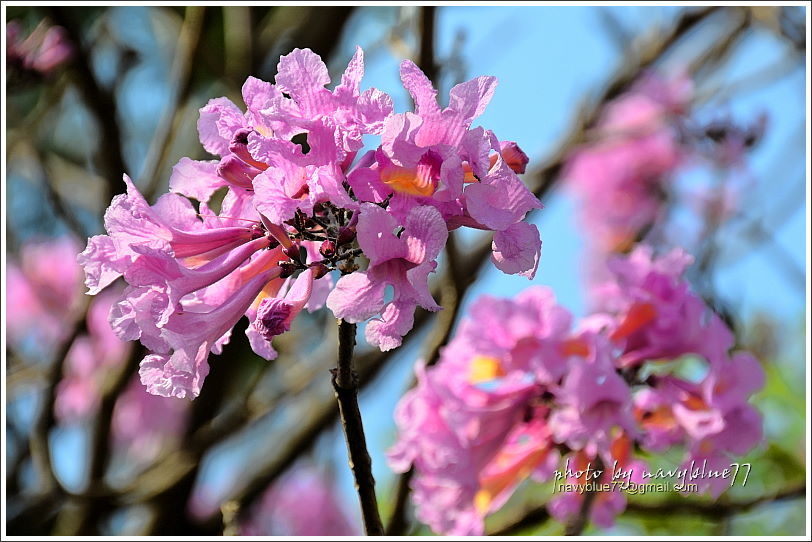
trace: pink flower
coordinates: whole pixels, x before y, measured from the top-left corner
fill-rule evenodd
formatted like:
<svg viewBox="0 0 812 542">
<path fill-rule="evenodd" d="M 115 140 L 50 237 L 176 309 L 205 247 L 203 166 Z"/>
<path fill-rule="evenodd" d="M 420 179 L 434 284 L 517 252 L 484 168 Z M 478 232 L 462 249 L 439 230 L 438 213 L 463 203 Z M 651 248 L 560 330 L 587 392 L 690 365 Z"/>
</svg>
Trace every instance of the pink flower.
<svg viewBox="0 0 812 542">
<path fill-rule="evenodd" d="M 62 422 L 72 422 L 88 416 L 96 409 L 105 378 L 109 376 L 109 370 L 123 364 L 130 350 L 130 345 L 117 337 L 108 322 L 108 314 L 119 293 L 110 289 L 93 300 L 89 308 L 85 326 L 87 332 L 75 339 L 67 355 L 63 378 L 59 381 L 55 406 L 55 414 Z M 75 291 L 79 292 L 80 286 L 77 282 Z"/>
<path fill-rule="evenodd" d="M 693 84 L 684 74 L 667 80 L 652 73 L 640 79 L 626 92 L 607 104 L 593 132 L 594 141 L 579 148 L 569 157 L 565 165 L 563 176 L 579 201 L 579 215 L 589 236 L 588 278 L 591 283 L 605 278 L 604 261 L 608 253 L 625 251 L 652 228 L 662 221 L 664 205 L 671 190 L 672 180 L 677 169 L 689 159 L 692 150 L 684 137 L 684 118 L 693 95 Z"/>
<path fill-rule="evenodd" d="M 267 490 L 258 504 L 251 512 L 247 520 L 240 527 L 240 534 L 248 536 L 359 536 L 361 529 L 348 514 L 342 505 L 343 501 L 337 489 L 328 477 L 312 468 L 299 466 L 282 478 Z"/>
<path fill-rule="evenodd" d="M 438 365 L 427 369 L 417 366 L 418 385 L 403 398 L 395 414 L 401 437 L 388 454 L 390 466 L 397 471 L 406 471 L 413 463 L 417 473 L 412 485 L 418 517 L 438 532 L 446 534 L 483 534 L 485 516 L 502 505 L 520 482 L 530 475 L 542 481 L 551 475 L 558 457 L 547 421 L 551 386 L 567 371 L 568 359 L 581 348 L 569 339 L 570 316 L 556 304 L 548 289 L 532 288 L 513 300 L 482 299 L 472 307 L 472 316 L 462 322 L 459 332 L 444 350 Z"/>
<path fill-rule="evenodd" d="M 9 66 L 18 66 L 26 70 L 37 72 L 42 75 L 47 75 L 64 63 L 72 56 L 73 48 L 67 38 L 65 30 L 58 26 L 49 26 L 43 20 L 27 37 L 23 38 L 21 25 L 16 21 L 9 21 L 6 27 L 7 35 L 6 42 L 7 46 L 6 57 Z"/>
<path fill-rule="evenodd" d="M 541 207 L 540 203 L 515 174 L 526 170 L 527 157 L 514 142 L 499 142 L 493 133 L 480 127 L 471 130 L 472 121 L 482 113 L 492 97 L 497 81 L 492 77 L 479 77 L 458 85 L 450 90 L 450 107 L 440 110 L 436 98 L 437 92 L 423 72 L 409 60 L 401 63 L 401 80 L 416 104 L 416 112 L 393 115 L 386 120 L 382 136 L 382 144 L 372 157 L 349 176 L 348 181 L 355 193 L 372 202 L 388 201 L 391 212 L 399 218 L 405 217 L 413 206 L 431 205 L 438 208 L 450 229 L 462 226 L 501 232 L 494 244 L 494 263 L 506 273 L 519 273 L 532 278 L 537 267 L 541 243 L 536 226 L 520 222 L 530 210 Z"/>
<path fill-rule="evenodd" d="M 380 318 L 374 319 L 366 326 L 367 341 L 385 351 L 400 346 L 402 337 L 412 328 L 414 311 L 417 305 L 435 312 L 440 309 L 432 297 L 428 287 L 428 276 L 436 267 L 435 259 L 446 242 L 448 233 L 440 213 L 430 206 L 412 208 L 401 233 L 396 236 L 397 220 L 376 204 L 363 204 L 360 211 L 357 228 L 359 244 L 371 262 L 366 272 L 356 272 L 341 278 L 327 300 L 327 305 L 337 317 L 352 322 L 360 322 L 380 313 Z M 384 302 L 384 290 L 388 284 L 394 288 L 394 298 L 389 302 Z"/>
<path fill-rule="evenodd" d="M 75 255 L 78 250 L 78 244 L 71 236 L 56 239 L 32 241 L 22 246 L 17 263 L 10 256 L 7 267 L 7 291 L 6 305 L 9 316 L 7 323 L 9 344 L 15 348 L 34 348 L 39 351 L 38 355 L 49 355 L 59 342 L 65 339 L 76 317 L 81 299 L 81 269 L 75 262 Z"/>
<path fill-rule="evenodd" d="M 682 274 L 693 259 L 679 248 L 656 258 L 651 247 L 639 245 L 628 256 L 615 256 L 606 264 L 613 277 L 595 288 L 595 297 L 599 306 L 607 313 L 616 317 L 618 322 L 611 331 L 610 338 L 622 347 L 624 352 L 619 363 L 625 366 L 635 365 L 647 359 L 675 358 L 684 354 L 693 353 L 712 358 L 725 354 L 733 345 L 733 337 L 721 318 L 710 310 L 701 298 L 691 291 Z"/>
</svg>

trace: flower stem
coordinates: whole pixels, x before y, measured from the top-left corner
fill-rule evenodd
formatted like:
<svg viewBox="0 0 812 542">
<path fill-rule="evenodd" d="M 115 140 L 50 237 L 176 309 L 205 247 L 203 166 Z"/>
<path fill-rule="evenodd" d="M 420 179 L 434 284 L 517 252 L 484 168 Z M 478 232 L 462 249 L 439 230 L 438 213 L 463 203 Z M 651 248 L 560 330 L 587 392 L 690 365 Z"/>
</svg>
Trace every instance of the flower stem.
<svg viewBox="0 0 812 542">
<path fill-rule="evenodd" d="M 592 507 L 597 496 L 597 492 L 593 490 L 585 492 L 578 514 L 570 521 L 565 526 L 565 536 L 580 536 L 588 523 Z M 595 471 L 604 471 L 604 466 L 600 457 L 595 457 Z"/>
<path fill-rule="evenodd" d="M 338 403 L 341 422 L 346 440 L 349 458 L 349 464 L 354 476 L 356 489 L 359 497 L 365 532 L 368 535 L 378 536 L 383 535 L 383 528 L 378 509 L 371 467 L 371 461 L 367 448 L 358 401 L 358 380 L 352 368 L 352 359 L 355 342 L 356 325 L 339 319 L 339 347 L 337 368 L 333 371 L 333 386 Z"/>
</svg>

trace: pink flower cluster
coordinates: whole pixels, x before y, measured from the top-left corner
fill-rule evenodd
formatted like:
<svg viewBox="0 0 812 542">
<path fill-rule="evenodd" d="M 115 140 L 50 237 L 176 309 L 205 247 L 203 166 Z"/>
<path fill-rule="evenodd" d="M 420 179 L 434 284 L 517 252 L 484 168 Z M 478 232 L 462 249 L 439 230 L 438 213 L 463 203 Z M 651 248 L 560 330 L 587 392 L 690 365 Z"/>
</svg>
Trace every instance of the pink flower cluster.
<svg viewBox="0 0 812 542">
<path fill-rule="evenodd" d="M 24 37 L 21 25 L 16 21 L 8 21 L 6 28 L 6 60 L 9 66 L 46 75 L 69 59 L 73 52 L 73 48 L 67 39 L 65 31 L 61 26 L 49 26 L 44 22 L 40 23 L 30 35 Z"/>
<path fill-rule="evenodd" d="M 153 395 L 196 397 L 208 372 L 208 354 L 220 352 L 236 322 L 244 315 L 251 321 L 246 333 L 255 352 L 268 360 L 276 357 L 272 339 L 287 331 L 301 309 L 315 310 L 325 303 L 337 317 L 355 323 L 372 318 L 366 328 L 367 341 L 383 350 L 396 348 L 412 326 L 416 306 L 439 311 L 427 284 L 450 230 L 463 226 L 494 231 L 493 261 L 503 272 L 534 276 L 542 244 L 536 227 L 523 221 L 527 212 L 542 205 L 516 175 L 524 170 L 528 159 L 515 143 L 498 140 L 492 132 L 470 125 L 490 101 L 497 81 L 492 77 L 479 77 L 451 88 L 449 107 L 440 108 L 433 85 L 411 61 L 402 62 L 400 78 L 416 104 L 416 111 L 395 115 L 391 98 L 375 88 L 360 92 L 364 55 L 359 48 L 332 92 L 326 65 L 310 49 L 297 49 L 280 59 L 274 85 L 251 77 L 242 85 L 245 112 L 224 97 L 212 100 L 200 110 L 198 129 L 203 148 L 220 158 L 212 161 L 180 160 L 169 181 L 170 191 L 150 206 L 126 175 L 127 194 L 116 196 L 105 215 L 106 235 L 93 236 L 78 260 L 84 265 L 89 293 L 94 295 L 122 275 L 128 286 L 109 318 L 119 338 L 140 341 L 152 352 L 141 362 L 141 380 Z M 361 154 L 364 136 L 380 136 L 380 146 Z M 210 204 L 215 191 L 226 193 L 218 210 Z M 337 269 L 343 276 L 334 284 L 330 273 Z M 188 197 L 200 202 L 197 211 Z M 364 258 L 370 263 L 359 271 Z"/>
<path fill-rule="evenodd" d="M 312 467 L 299 466 L 271 486 L 265 493 L 247 518 L 240 526 L 240 535 L 249 536 L 357 536 L 361 534 L 361 527 L 347 513 L 343 507 L 339 492 L 328 477 Z"/>
<path fill-rule="evenodd" d="M 588 243 L 590 278 L 593 283 L 607 276 L 603 265 L 607 254 L 627 251 L 636 243 L 650 238 L 654 232 L 660 233 L 666 219 L 668 204 L 687 196 L 688 203 L 700 203 L 699 218 L 705 221 L 711 213 L 720 220 L 730 214 L 738 193 L 745 188 L 741 183 L 729 183 L 718 186 L 702 186 L 699 193 L 682 195 L 675 181 L 678 174 L 692 166 L 704 164 L 717 168 L 741 168 L 747 151 L 760 140 L 765 130 L 766 117 L 761 115 L 751 127 L 738 126 L 729 118 L 719 118 L 710 122 L 700 122 L 693 103 L 695 95 L 692 81 L 684 74 L 667 79 L 650 72 L 622 94 L 607 104 L 587 143 L 578 148 L 567 160 L 563 175 L 579 202 L 579 214 L 585 231 L 589 232 Z M 685 241 L 684 227 L 679 238 Z"/>
<path fill-rule="evenodd" d="M 611 262 L 612 278 L 601 288 L 602 311 L 587 317 L 573 328 L 571 313 L 556 303 L 552 292 L 542 287 L 532 287 L 513 299 L 479 298 L 434 367 L 417 366 L 418 386 L 405 395 L 394 413 L 400 436 L 388 457 L 394 471 L 404 472 L 414 465 L 413 497 L 419 519 L 441 534 L 482 535 L 485 517 L 503 505 L 517 486 L 528 477 L 545 482 L 566 468 L 576 474 L 566 476 L 567 481 L 585 483 L 583 469 L 603 464 L 606 473 L 622 469 L 640 483 L 646 463 L 634 454 L 637 448 L 656 454 L 678 446 L 685 451 L 685 467 L 704 464 L 709 469 L 730 467 L 731 454 L 744 454 L 762 440 L 760 414 L 747 401 L 763 384 L 763 371 L 757 361 L 745 351 L 730 352 L 734 345 L 732 333 L 690 288 L 681 275 L 692 259 L 679 249 L 657 258 L 647 246 L 638 246 L 629 256 L 616 256 Z M 607 527 L 625 507 L 625 496 L 621 491 L 599 492 L 590 511 L 590 520 L 599 526 Z M 572 491 L 554 497 L 547 506 L 554 517 L 564 522 L 579 512 L 584 495 Z M 729 479 L 707 477 L 696 481 L 701 491 L 710 490 L 714 497 L 731 484 Z M 701 361 L 705 375 L 685 375 L 678 371 L 690 356 Z"/>
<path fill-rule="evenodd" d="M 595 141 L 580 148 L 572 155 L 567 163 L 564 176 L 580 200 L 580 215 L 590 236 L 590 242 L 599 253 L 623 250 L 630 247 L 637 237 L 655 222 L 661 209 L 667 186 L 676 167 L 688 158 L 687 148 L 682 144 L 680 124 L 693 96 L 693 83 L 684 76 L 667 82 L 652 74 L 640 81 L 629 90 L 608 104 L 594 130 Z"/>
</svg>

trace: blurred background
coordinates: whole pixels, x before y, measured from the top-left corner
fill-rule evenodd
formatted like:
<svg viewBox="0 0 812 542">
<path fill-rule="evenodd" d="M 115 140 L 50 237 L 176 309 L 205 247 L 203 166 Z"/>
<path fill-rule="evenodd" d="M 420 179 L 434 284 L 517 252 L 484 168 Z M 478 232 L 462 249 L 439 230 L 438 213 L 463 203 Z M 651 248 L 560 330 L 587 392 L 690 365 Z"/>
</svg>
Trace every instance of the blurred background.
<svg viewBox="0 0 812 542">
<path fill-rule="evenodd" d="M 686 160 L 669 172 L 670 196 L 655 231 L 661 244 L 684 246 L 701 260 L 693 285 L 732 324 L 741 346 L 754 352 L 765 368 L 768 382 L 755 401 L 765 418 L 765 442 L 747 457 L 754 467 L 746 487 L 734 487 L 715 504 L 701 498 L 654 495 L 635 497 L 612 529 L 587 533 L 698 535 L 803 534 L 805 513 L 806 260 L 806 9 L 802 7 L 718 8 L 682 7 L 5 7 L 5 116 L 6 386 L 6 513 L 8 534 L 360 534 L 360 517 L 328 372 L 335 362 L 335 321 L 327 310 L 297 319 L 292 331 L 279 339 L 280 358 L 268 364 L 253 354 L 239 331 L 221 356 L 210 357 L 211 373 L 195 402 L 148 397 L 133 377 L 143 353 L 139 345 L 118 343 L 105 324 L 111 298 L 86 299 L 75 257 L 90 236 L 103 232 L 102 216 L 112 196 L 123 191 L 122 173 L 129 173 L 150 202 L 166 190 L 171 168 L 182 157 L 209 159 L 197 140 L 197 111 L 212 97 L 227 96 L 240 105 L 240 87 L 249 74 L 272 82 L 280 54 L 308 46 L 326 60 L 335 81 L 359 44 L 364 49 L 367 66 L 362 88 L 376 87 L 390 94 L 399 113 L 412 106 L 397 77 L 400 60 L 413 58 L 439 87 L 441 103 L 453 85 L 476 75 L 496 75 L 500 80 L 493 102 L 476 122 L 519 144 L 531 158 L 525 180 L 546 206 L 533 216 L 544 242 L 540 269 L 533 281 L 501 274 L 486 261 L 478 234 L 458 234 L 456 248 L 463 263 L 450 270 L 445 257 L 435 284 L 443 313 L 419 315 L 403 347 L 385 355 L 359 344 L 356 361 L 363 388 L 361 403 L 383 520 L 396 516 L 400 533 L 431 534 L 398 499 L 399 478 L 388 469 L 384 454 L 396 439 L 392 410 L 411 382 L 415 360 L 434 357 L 471 301 L 484 292 L 510 297 L 531 284 L 547 284 L 576 316 L 586 315 L 593 233 L 584 223 L 578 189 L 567 182 L 567 160 L 588 142 L 604 108 L 646 75 L 690 81 L 691 91 L 681 115 L 716 148 L 713 157 Z M 533 520 L 531 511 L 550 495 L 532 482 L 522 487 L 488 523 L 491 533 L 560 534 L 561 524 Z"/>
</svg>

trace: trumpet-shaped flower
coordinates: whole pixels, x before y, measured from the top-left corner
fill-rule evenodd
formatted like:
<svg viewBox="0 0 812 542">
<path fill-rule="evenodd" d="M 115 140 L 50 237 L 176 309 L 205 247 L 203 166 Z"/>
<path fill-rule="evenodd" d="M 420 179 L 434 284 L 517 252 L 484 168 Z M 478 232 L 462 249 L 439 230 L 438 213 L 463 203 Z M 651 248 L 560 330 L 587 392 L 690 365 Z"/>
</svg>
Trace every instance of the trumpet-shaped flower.
<svg viewBox="0 0 812 542">
<path fill-rule="evenodd" d="M 88 293 L 96 294 L 122 276 L 128 286 L 109 314 L 112 327 L 122 340 L 140 340 L 151 352 L 141 363 L 141 380 L 153 394 L 182 397 L 196 397 L 208 370 L 208 354 L 220 352 L 234 325 L 244 314 L 251 321 L 246 333 L 254 351 L 268 360 L 276 357 L 272 339 L 289 330 L 301 308 L 314 310 L 326 301 L 336 316 L 357 323 L 373 317 L 366 327 L 368 341 L 383 350 L 395 349 L 412 326 L 416 306 L 439 311 L 427 284 L 451 230 L 462 225 L 495 232 L 493 262 L 503 271 L 532 277 L 538 264 L 541 240 L 535 226 L 522 222 L 527 212 L 541 205 L 515 174 L 526 169 L 528 158 L 514 141 L 500 142 L 490 131 L 470 126 L 494 94 L 495 78 L 481 77 L 454 87 L 449 108 L 439 109 L 431 82 L 409 61 L 400 66 L 402 81 L 418 103 L 415 113 L 394 114 L 391 98 L 377 89 L 362 90 L 363 53 L 359 47 L 336 86 L 330 91 L 327 67 L 310 49 L 297 49 L 280 58 L 274 83 L 248 78 L 242 88 L 245 111 L 226 98 L 212 99 L 201 110 L 197 127 L 202 147 L 218 159 L 199 161 L 183 158 L 173 169 L 167 193 L 151 206 L 128 177 L 124 178 L 126 193 L 115 197 L 105 215 L 106 234 L 92 237 L 79 259 L 85 270 Z M 357 158 L 366 136 L 380 135 L 381 145 Z M 342 277 L 334 284 L 331 271 L 341 271 Z M 370 262 L 366 269 L 358 269 L 363 257 Z"/>
</svg>

